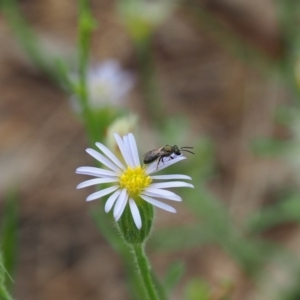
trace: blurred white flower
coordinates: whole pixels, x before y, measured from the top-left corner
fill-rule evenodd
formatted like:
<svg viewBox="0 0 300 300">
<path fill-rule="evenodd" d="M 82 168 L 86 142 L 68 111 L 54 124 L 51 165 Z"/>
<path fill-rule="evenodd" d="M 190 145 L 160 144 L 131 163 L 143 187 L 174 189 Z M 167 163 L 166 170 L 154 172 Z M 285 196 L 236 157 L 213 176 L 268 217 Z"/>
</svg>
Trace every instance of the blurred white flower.
<svg viewBox="0 0 300 300">
<path fill-rule="evenodd" d="M 109 59 L 97 65 L 93 65 L 89 70 L 87 74 L 87 84 L 89 100 L 89 105 L 91 109 L 99 109 L 103 107 L 112 106 L 122 106 L 126 100 L 128 94 L 134 86 L 136 81 L 135 77 L 133 73 L 129 71 L 123 70 L 120 64 L 117 60 Z M 78 112 L 80 106 L 77 97 L 72 97 L 72 103 Z M 71 76 L 73 77 L 72 81 L 77 81 L 79 77 L 75 76 Z"/>
<path fill-rule="evenodd" d="M 176 3 L 176 0 L 130 0 L 128 1 L 119 1 L 120 13 L 126 25 L 129 32 L 133 38 L 139 40 L 139 39 L 147 37 L 173 12 L 174 7 Z"/>
<path fill-rule="evenodd" d="M 120 151 L 116 141 L 114 137 L 115 132 L 116 133 L 121 136 L 125 136 L 131 132 L 135 133 L 137 132 L 138 124 L 138 116 L 134 114 L 130 114 L 125 116 L 120 117 L 110 124 L 108 128 L 107 128 L 105 141 L 108 148 L 112 150 L 117 156 L 117 157 L 121 159 L 122 155 Z"/>
</svg>

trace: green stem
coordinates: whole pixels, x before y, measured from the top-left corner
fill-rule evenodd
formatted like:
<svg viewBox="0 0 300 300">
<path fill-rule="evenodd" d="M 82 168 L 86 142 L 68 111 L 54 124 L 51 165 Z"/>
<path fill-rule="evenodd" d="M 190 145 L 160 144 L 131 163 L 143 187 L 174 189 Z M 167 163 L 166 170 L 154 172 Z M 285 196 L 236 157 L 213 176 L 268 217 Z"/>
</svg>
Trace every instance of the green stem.
<svg viewBox="0 0 300 300">
<path fill-rule="evenodd" d="M 140 277 L 144 287 L 148 295 L 148 298 L 152 300 L 159 300 L 158 294 L 153 283 L 151 273 L 150 266 L 147 258 L 142 244 L 135 244 L 130 246 L 132 246 L 132 247 L 138 269 L 139 272 L 141 277 Z"/>
<path fill-rule="evenodd" d="M 79 12 L 78 37 L 78 53 L 79 75 L 79 79 L 80 85 L 77 95 L 81 103 L 83 117 L 88 134 L 90 143 L 93 144 L 97 139 L 97 133 L 94 116 L 89 106 L 88 101 L 89 96 L 88 91 L 86 78 L 89 61 L 91 40 L 92 31 L 93 31 L 95 23 L 91 13 L 88 0 L 78 0 Z"/>
<path fill-rule="evenodd" d="M 8 293 L 5 287 L 4 286 L 0 286 L 0 299 L 3 300 L 13 300 L 13 299 Z"/>
</svg>

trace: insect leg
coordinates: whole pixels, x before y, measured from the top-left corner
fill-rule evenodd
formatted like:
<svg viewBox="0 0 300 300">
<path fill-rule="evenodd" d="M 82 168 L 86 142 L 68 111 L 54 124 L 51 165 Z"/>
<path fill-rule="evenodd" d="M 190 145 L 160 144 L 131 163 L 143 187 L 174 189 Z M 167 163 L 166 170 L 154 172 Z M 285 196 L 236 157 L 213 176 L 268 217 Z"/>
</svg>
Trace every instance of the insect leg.
<svg viewBox="0 0 300 300">
<path fill-rule="evenodd" d="M 158 160 L 158 161 L 157 165 L 156 170 L 158 170 L 158 166 L 160 162 L 163 158 L 161 155 Z"/>
<path fill-rule="evenodd" d="M 170 159 L 174 159 L 174 156 L 173 158 L 171 154 L 169 157 L 169 161 Z"/>
</svg>

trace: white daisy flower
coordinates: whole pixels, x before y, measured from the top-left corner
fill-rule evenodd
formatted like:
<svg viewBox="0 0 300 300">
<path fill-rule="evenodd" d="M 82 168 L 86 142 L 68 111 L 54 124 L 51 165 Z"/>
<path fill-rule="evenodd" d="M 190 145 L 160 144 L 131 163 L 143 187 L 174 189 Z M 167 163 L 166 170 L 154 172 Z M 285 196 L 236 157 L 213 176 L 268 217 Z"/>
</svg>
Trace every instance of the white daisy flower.
<svg viewBox="0 0 300 300">
<path fill-rule="evenodd" d="M 105 183 L 111 183 L 111 186 L 96 192 L 87 197 L 87 201 L 98 199 L 107 195 L 111 194 L 105 204 L 105 212 L 109 212 L 113 207 L 113 215 L 116 222 L 120 219 L 127 204 L 129 204 L 130 209 L 135 225 L 140 230 L 142 226 L 141 216 L 137 205 L 137 201 L 146 201 L 154 206 L 173 213 L 177 211 L 172 207 L 156 198 L 174 201 L 182 201 L 181 197 L 173 192 L 166 190 L 167 188 L 182 187 L 189 187 L 193 188 L 192 184 L 180 180 L 191 180 L 190 176 L 178 174 L 166 175 L 157 175 L 153 176 L 152 174 L 178 162 L 185 159 L 184 155 L 177 156 L 172 159 L 166 160 L 157 166 L 157 161 L 149 165 L 141 166 L 135 139 L 132 133 L 121 137 L 115 133 L 114 136 L 124 160 L 125 165 L 104 145 L 97 142 L 96 145 L 103 154 L 89 148 L 85 151 L 88 153 L 109 169 L 105 169 L 86 166 L 77 168 L 76 173 L 97 177 L 78 184 L 77 189 Z M 155 182 L 158 180 L 176 180 L 174 181 Z"/>
</svg>

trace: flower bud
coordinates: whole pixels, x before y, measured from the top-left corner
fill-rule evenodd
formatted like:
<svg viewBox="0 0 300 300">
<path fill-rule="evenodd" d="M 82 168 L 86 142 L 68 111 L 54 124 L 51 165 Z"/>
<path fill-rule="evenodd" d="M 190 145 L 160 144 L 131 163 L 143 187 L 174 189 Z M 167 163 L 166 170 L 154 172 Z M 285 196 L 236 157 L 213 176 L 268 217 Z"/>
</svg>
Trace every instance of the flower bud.
<svg viewBox="0 0 300 300">
<path fill-rule="evenodd" d="M 144 242 L 148 237 L 150 235 L 154 214 L 153 206 L 147 202 L 139 198 L 136 202 L 139 210 L 142 222 L 142 226 L 141 229 L 138 229 L 135 223 L 131 213 L 129 205 L 126 205 L 125 209 L 120 219 L 117 223 L 121 234 L 125 241 L 129 244 L 140 244 Z"/>
</svg>

